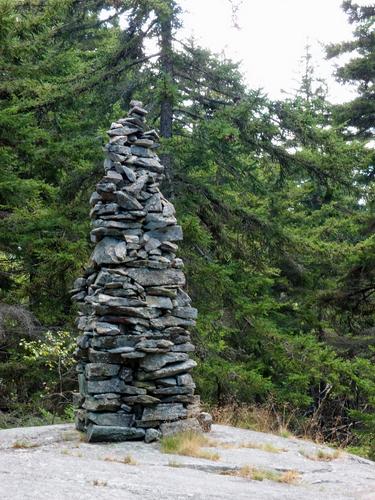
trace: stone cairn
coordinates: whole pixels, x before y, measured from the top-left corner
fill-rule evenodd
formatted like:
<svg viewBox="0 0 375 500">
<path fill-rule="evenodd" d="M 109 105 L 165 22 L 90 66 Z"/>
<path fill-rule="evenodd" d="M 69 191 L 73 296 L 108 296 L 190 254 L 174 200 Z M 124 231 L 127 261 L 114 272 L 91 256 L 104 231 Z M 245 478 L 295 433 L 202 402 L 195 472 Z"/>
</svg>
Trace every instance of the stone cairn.
<svg viewBox="0 0 375 500">
<path fill-rule="evenodd" d="M 210 429 L 210 415 L 200 412 L 199 396 L 194 395 L 195 386 L 190 371 L 197 365 L 188 355 L 194 351 L 188 328 L 194 326 L 197 312 L 183 288 L 185 284 L 182 259 L 176 257 L 177 247 L 176 241 L 182 240 L 182 229 L 176 222 L 174 206 L 164 198 L 159 189 L 164 169 L 155 153 L 159 136 L 155 130 L 145 131 L 145 117 L 147 112 L 139 101 L 132 101 L 128 116 L 111 125 L 104 164 L 105 174 L 90 199 L 92 224 L 91 239 L 95 247 L 84 276 L 75 281 L 72 297 L 79 305 L 77 324 L 81 334 L 77 341 L 79 393 L 75 395 L 77 429 L 86 432 L 88 441 L 121 441 L 133 439 L 157 440 L 162 436 L 185 430 L 206 431 Z"/>
</svg>

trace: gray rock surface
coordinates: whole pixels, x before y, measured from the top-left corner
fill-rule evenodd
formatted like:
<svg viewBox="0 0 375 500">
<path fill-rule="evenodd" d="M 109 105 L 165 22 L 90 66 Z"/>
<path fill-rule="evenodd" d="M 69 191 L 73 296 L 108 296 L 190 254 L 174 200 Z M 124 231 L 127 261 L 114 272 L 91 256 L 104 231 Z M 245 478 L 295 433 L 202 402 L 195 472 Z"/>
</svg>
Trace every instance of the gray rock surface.
<svg viewBox="0 0 375 500">
<path fill-rule="evenodd" d="M 160 443 L 147 444 L 137 441 L 105 444 L 85 443 L 71 425 L 50 426 L 0 430 L 0 498 L 6 500 L 111 500 L 115 499 L 138 500 L 252 500 L 373 500 L 375 490 L 375 463 L 343 452 L 337 459 L 329 461 L 317 461 L 306 458 L 321 449 L 327 451 L 327 447 L 297 439 L 289 439 L 267 434 L 224 426 L 214 425 L 210 437 L 216 445 L 206 451 L 217 452 L 220 457 L 218 461 L 160 453 Z M 300 481 L 295 484 L 284 484 L 269 480 L 257 481 L 229 475 L 245 465 L 279 472 L 294 470 L 300 474 Z M 273 446 L 278 452 L 265 451 L 264 445 Z M 125 457 L 131 457 L 136 464 L 126 464 Z"/>
<path fill-rule="evenodd" d="M 182 353 L 168 353 L 164 354 L 154 354 L 149 356 L 140 362 L 140 367 L 147 371 L 154 371 L 158 370 L 164 366 L 168 364 L 177 362 L 184 361 L 188 358 L 186 354 Z"/>
<path fill-rule="evenodd" d="M 177 433 L 186 432 L 192 432 L 201 433 L 201 428 L 199 423 L 196 418 L 188 418 L 172 422 L 166 422 L 160 425 L 160 430 L 163 436 L 169 436 L 173 435 Z"/>
<path fill-rule="evenodd" d="M 142 429 L 138 429 L 130 427 L 119 426 L 97 425 L 89 424 L 87 431 L 87 438 L 88 442 L 96 442 L 111 441 L 111 442 L 132 440 L 143 439 L 145 435 L 145 431 Z"/>
<path fill-rule="evenodd" d="M 158 370 L 145 373 L 139 372 L 139 380 L 150 380 L 168 377 L 182 373 L 184 373 L 194 368 L 198 364 L 193 360 L 189 360 L 179 363 L 175 363 L 170 365 L 166 365 L 165 367 Z"/>
<path fill-rule="evenodd" d="M 106 264 L 119 263 L 123 262 L 126 255 L 126 246 L 125 242 L 112 238 L 107 237 L 102 240 L 96 247 L 92 255 L 92 260 L 97 264 Z"/>
</svg>

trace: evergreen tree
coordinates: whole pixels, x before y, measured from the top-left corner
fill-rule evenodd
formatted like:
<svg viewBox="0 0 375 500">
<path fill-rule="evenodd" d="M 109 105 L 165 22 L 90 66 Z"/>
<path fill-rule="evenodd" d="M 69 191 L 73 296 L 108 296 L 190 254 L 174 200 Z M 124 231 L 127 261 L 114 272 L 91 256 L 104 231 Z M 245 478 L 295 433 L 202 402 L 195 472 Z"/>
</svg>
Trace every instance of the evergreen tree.
<svg viewBox="0 0 375 500">
<path fill-rule="evenodd" d="M 333 58 L 346 54 L 354 54 L 350 61 L 338 68 L 336 75 L 340 82 L 354 85 L 359 96 L 347 104 L 338 106 L 336 110 L 338 122 L 354 128 L 354 133 L 351 129 L 350 134 L 360 137 L 371 137 L 374 133 L 375 111 L 375 34 L 374 30 L 375 14 L 375 9 L 374 5 L 361 6 L 350 0 L 345 0 L 341 6 L 348 16 L 349 22 L 355 26 L 353 34 L 355 38 L 351 41 L 328 45 L 326 50 L 328 58 Z"/>
</svg>

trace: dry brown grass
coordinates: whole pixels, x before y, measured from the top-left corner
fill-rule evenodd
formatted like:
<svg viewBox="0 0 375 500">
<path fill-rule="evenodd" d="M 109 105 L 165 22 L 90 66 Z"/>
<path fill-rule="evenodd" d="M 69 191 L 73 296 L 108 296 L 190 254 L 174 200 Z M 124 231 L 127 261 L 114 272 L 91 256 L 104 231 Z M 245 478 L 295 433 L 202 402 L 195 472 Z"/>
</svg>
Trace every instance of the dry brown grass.
<svg viewBox="0 0 375 500">
<path fill-rule="evenodd" d="M 81 433 L 75 430 L 66 430 L 68 431 L 63 431 L 63 433 L 61 435 L 61 440 L 64 441 L 77 441 L 81 440 Z"/>
<path fill-rule="evenodd" d="M 228 475 L 240 477 L 246 479 L 259 481 L 268 480 L 281 483 L 290 484 L 296 484 L 301 478 L 300 474 L 296 471 L 290 470 L 283 472 L 274 471 L 270 470 L 262 469 L 248 465 L 246 465 L 237 471 L 233 471 L 222 473 Z"/>
<path fill-rule="evenodd" d="M 279 435 L 283 437 L 290 437 L 293 435 L 290 429 L 290 418 L 286 411 L 281 415 L 276 414 L 273 406 L 255 406 L 235 404 L 217 407 L 210 410 L 215 423 L 253 430 L 260 432 L 270 433 Z"/>
<path fill-rule="evenodd" d="M 257 449 L 270 453 L 280 453 L 284 451 L 286 451 L 287 450 L 283 448 L 279 448 L 275 446 L 270 443 L 259 443 L 248 442 L 244 443 L 240 443 L 238 447 L 242 448 L 246 448 Z"/>
<path fill-rule="evenodd" d="M 35 448 L 41 446 L 39 443 L 31 442 L 32 441 L 17 440 L 10 446 L 14 449 L 24 449 Z"/>
<path fill-rule="evenodd" d="M 95 486 L 101 486 L 101 487 L 109 485 L 107 484 L 109 483 L 105 480 L 102 480 L 96 479 L 92 481 L 92 484 Z"/>
<path fill-rule="evenodd" d="M 319 411 L 307 418 L 301 418 L 297 409 L 287 404 L 280 406 L 271 399 L 262 405 L 254 405 L 233 403 L 206 409 L 212 414 L 215 423 L 249 429 L 262 432 L 275 434 L 287 438 L 296 436 L 313 441 L 317 443 L 323 443 L 325 440 L 321 428 L 321 420 L 319 417 Z M 331 442 L 342 441 L 342 435 L 339 436 L 339 430 L 342 426 L 339 420 L 336 425 L 331 428 L 329 433 Z M 342 442 L 345 447 L 349 442 Z"/>
<path fill-rule="evenodd" d="M 196 457 L 216 461 L 220 459 L 219 453 L 209 451 L 202 449 L 204 447 L 215 446 L 216 444 L 203 435 L 193 432 L 183 432 L 185 433 L 180 433 L 170 436 L 163 437 L 160 442 L 161 450 L 164 453 Z"/>
<path fill-rule="evenodd" d="M 331 461 L 337 459 L 341 456 L 343 452 L 341 449 L 331 450 L 321 450 L 321 449 L 314 453 L 309 453 L 305 451 L 302 450 L 300 453 L 306 458 L 316 461 Z"/>
<path fill-rule="evenodd" d="M 138 463 L 131 455 L 127 455 L 124 457 L 119 457 L 107 456 L 103 458 L 103 460 L 109 462 L 113 462 L 120 463 L 128 465 L 137 465 Z"/>
<path fill-rule="evenodd" d="M 280 477 L 279 482 L 287 484 L 294 484 L 298 483 L 301 479 L 301 474 L 294 470 L 290 470 L 283 472 Z"/>
</svg>

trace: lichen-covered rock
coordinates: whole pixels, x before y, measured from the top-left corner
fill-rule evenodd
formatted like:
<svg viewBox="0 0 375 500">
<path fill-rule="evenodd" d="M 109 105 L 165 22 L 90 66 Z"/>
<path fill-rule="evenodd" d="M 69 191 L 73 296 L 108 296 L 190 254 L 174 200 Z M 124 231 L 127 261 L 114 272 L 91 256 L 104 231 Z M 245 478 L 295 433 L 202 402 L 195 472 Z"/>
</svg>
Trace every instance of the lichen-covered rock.
<svg viewBox="0 0 375 500">
<path fill-rule="evenodd" d="M 211 430 L 212 425 L 213 421 L 212 417 L 209 413 L 205 412 L 201 412 L 198 416 L 197 418 L 200 426 L 203 432 L 210 432 Z"/>
<path fill-rule="evenodd" d="M 188 359 L 189 360 L 179 363 L 174 363 L 166 366 L 158 370 L 154 371 L 146 372 L 148 373 L 139 372 L 139 380 L 149 380 L 167 377 L 187 372 L 194 368 L 198 364 L 194 360 Z"/>
<path fill-rule="evenodd" d="M 145 431 L 140 428 L 120 426 L 106 426 L 96 425 L 90 424 L 87 429 L 87 442 L 118 441 L 122 441 L 144 439 L 145 435 Z"/>
<path fill-rule="evenodd" d="M 124 262 L 126 255 L 126 242 L 113 238 L 109 237 L 105 237 L 97 244 L 95 248 L 91 258 L 93 262 L 97 265 L 108 264 L 116 264 Z"/>
<path fill-rule="evenodd" d="M 159 440 L 161 437 L 161 432 L 156 429 L 150 428 L 148 429 L 146 429 L 145 436 L 145 441 L 146 443 L 150 443 Z"/>
<path fill-rule="evenodd" d="M 185 418 L 187 419 L 170 422 L 161 424 L 160 429 L 162 436 L 168 436 L 176 434 L 183 432 L 190 432 L 201 433 L 202 431 L 199 422 L 197 418 Z"/>
<path fill-rule="evenodd" d="M 182 240 L 182 230 L 176 220 L 174 207 L 160 192 L 159 185 L 163 178 L 164 168 L 156 154 L 158 135 L 156 131 L 145 131 L 146 111 L 140 102 L 132 101 L 129 115 L 112 123 L 108 134 L 110 138 L 105 150 L 104 175 L 90 199 L 91 241 L 95 244 L 87 270 L 83 276 L 75 280 L 72 291 L 72 299 L 78 303 L 79 314 L 77 324 L 80 334 L 77 340 L 77 366 L 80 394 L 74 398 L 77 407 L 76 424 L 78 429 L 87 432 L 88 442 L 142 439 L 151 442 L 160 438 L 161 432 L 165 434 L 185 430 L 199 430 L 199 398 L 194 395 L 195 385 L 190 372 L 197 364 L 188 357 L 194 349 L 188 328 L 195 325 L 197 310 L 191 306 L 191 299 L 183 289 L 186 282 L 181 259 L 176 256 L 178 248 L 176 241 Z M 201 420 L 203 427 L 208 428 L 208 417 Z"/>
<path fill-rule="evenodd" d="M 106 413 L 88 412 L 86 417 L 88 421 L 97 425 L 102 426 L 131 427 L 134 421 L 134 416 L 135 415 L 123 412 L 113 413 Z"/>
<path fill-rule="evenodd" d="M 144 409 L 142 417 L 142 421 L 171 421 L 186 417 L 187 415 L 187 411 L 182 404 L 178 403 L 174 404 L 160 404 Z"/>
<path fill-rule="evenodd" d="M 164 366 L 168 364 L 174 363 L 187 360 L 188 358 L 187 354 L 181 353 L 175 353 L 169 352 L 171 353 L 159 354 L 153 354 L 147 357 L 140 362 L 140 368 L 144 369 L 144 370 L 153 372 L 160 369 Z"/>
</svg>

